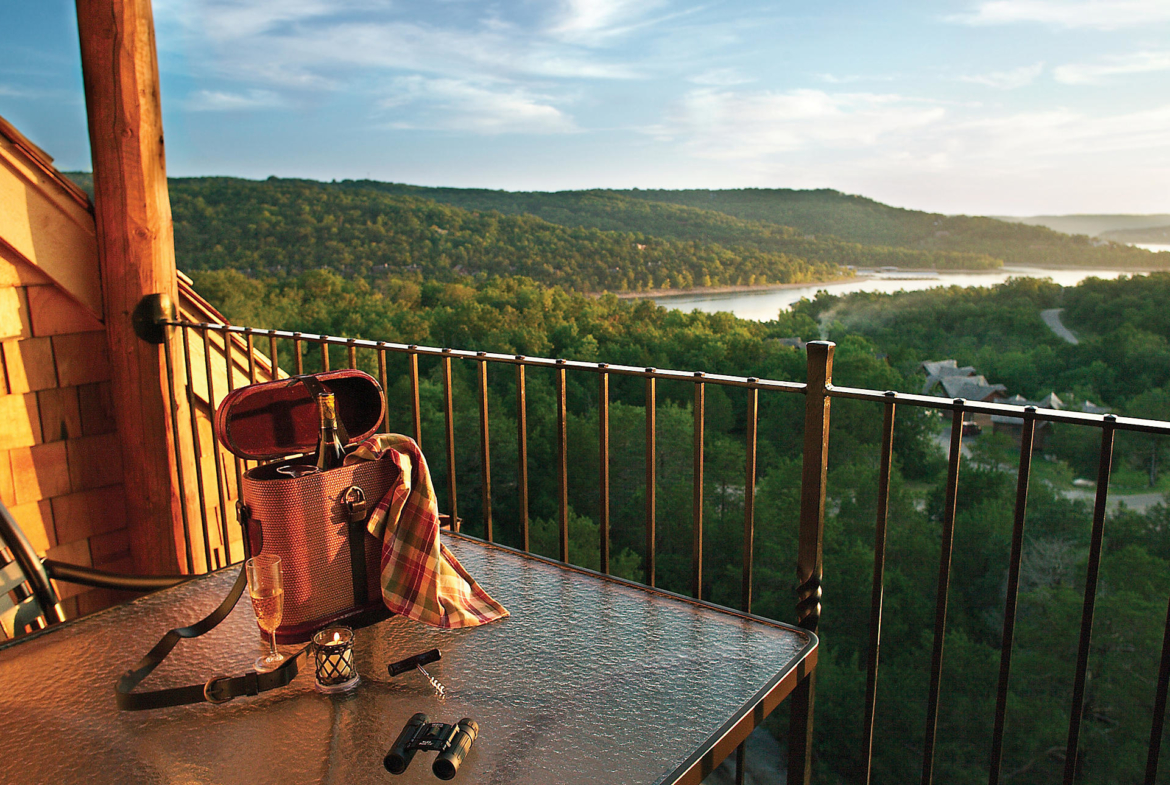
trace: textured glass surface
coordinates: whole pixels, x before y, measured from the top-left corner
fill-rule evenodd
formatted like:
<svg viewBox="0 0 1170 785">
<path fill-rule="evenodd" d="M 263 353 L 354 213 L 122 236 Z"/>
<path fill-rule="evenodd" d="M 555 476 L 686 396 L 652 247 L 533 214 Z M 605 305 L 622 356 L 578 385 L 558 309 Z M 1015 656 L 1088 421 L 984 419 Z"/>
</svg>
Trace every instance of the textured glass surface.
<svg viewBox="0 0 1170 785">
<path fill-rule="evenodd" d="M 434 722 L 453 723 L 467 715 L 479 723 L 480 735 L 454 781 L 466 783 L 660 783 L 734 717 L 752 708 L 759 692 L 798 658 L 810 641 L 803 633 L 739 617 L 457 538 L 449 538 L 448 545 L 474 577 L 513 613 L 509 619 L 479 628 L 443 632 L 398 617 L 357 632 L 355 651 L 362 684 L 350 694 L 327 696 L 314 692 L 311 661 L 288 687 L 218 705 L 203 704 L 131 713 L 116 710 L 114 682 L 170 628 L 195 622 L 219 603 L 235 578 L 234 568 L 117 607 L 0 651 L 0 757 L 6 782 L 233 783 L 434 783 L 433 753 L 419 752 L 405 774 L 395 777 L 383 769 L 382 758 L 411 714 L 422 711 Z M 243 674 L 264 647 L 246 598 L 218 628 L 201 638 L 183 642 L 140 689 L 202 683 L 215 674 Z M 427 669 L 448 688 L 441 699 L 417 670 L 389 678 L 386 664 L 436 646 L 443 657 Z"/>
</svg>

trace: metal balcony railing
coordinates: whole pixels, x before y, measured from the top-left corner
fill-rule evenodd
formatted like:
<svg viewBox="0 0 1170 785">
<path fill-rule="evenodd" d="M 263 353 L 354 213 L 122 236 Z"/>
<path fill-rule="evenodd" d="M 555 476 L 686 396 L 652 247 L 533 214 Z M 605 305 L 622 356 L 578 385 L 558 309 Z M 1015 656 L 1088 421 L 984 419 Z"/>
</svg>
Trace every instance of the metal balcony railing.
<svg viewBox="0 0 1170 785">
<path fill-rule="evenodd" d="M 645 583 L 655 585 L 657 542 L 657 383 L 661 380 L 693 384 L 691 595 L 700 599 L 703 584 L 705 426 L 708 385 L 744 389 L 747 399 L 746 420 L 741 609 L 751 613 L 757 445 L 761 393 L 804 395 L 803 448 L 795 616 L 800 627 L 817 631 L 822 593 L 822 555 L 831 401 L 842 398 L 871 403 L 881 409 L 882 424 L 862 743 L 863 782 L 870 781 L 881 645 L 888 509 L 895 417 L 904 406 L 950 412 L 951 423 L 923 753 L 922 782 L 927 785 L 933 780 L 958 484 L 965 418 L 977 414 L 1011 416 L 1022 421 L 1017 480 L 988 783 L 1001 782 L 1008 684 L 1011 671 L 1029 484 L 1037 424 L 1048 422 L 1095 428 L 1100 432 L 1098 471 L 1064 766 L 1064 782 L 1070 785 L 1077 776 L 1078 755 L 1115 435 L 1119 430 L 1170 436 L 1170 422 L 933 397 L 832 385 L 833 343 L 816 341 L 807 345 L 807 383 L 461 350 L 174 320 L 168 324 L 182 332 L 183 358 L 166 355 L 168 377 L 176 395 L 187 395 L 191 415 L 188 423 L 172 422 L 182 489 L 186 567 L 193 572 L 242 559 L 242 546 L 234 547 L 225 512 L 229 498 L 238 494 L 243 462 L 226 458 L 206 422 L 218 398 L 237 385 L 234 377 L 257 381 L 257 340 L 267 340 L 268 355 L 260 361 L 275 370 L 282 359 L 295 374 L 305 373 L 306 351 L 319 350 L 318 368 L 329 370 L 331 348 L 353 368 L 372 355 L 385 390 L 388 356 L 404 356 L 410 385 L 409 405 L 414 439 L 423 444 L 419 358 L 435 358 L 442 369 L 446 512 L 458 520 L 453 362 L 472 364 L 477 382 L 483 537 L 494 541 L 488 366 L 512 366 L 514 372 L 519 546 L 529 551 L 528 369 L 548 369 L 555 379 L 555 468 L 558 490 L 559 559 L 569 561 L 569 467 L 567 373 L 593 375 L 597 388 L 599 458 L 597 500 L 601 572 L 610 571 L 610 383 L 616 376 L 643 379 L 645 416 Z M 789 743 L 789 781 L 811 781 L 813 678 L 806 678 L 792 695 Z M 1157 674 L 1144 783 L 1153 785 L 1157 773 L 1170 672 L 1170 609 L 1169 605 Z M 187 380 L 196 379 L 201 358 L 205 382 L 175 387 L 176 369 L 181 362 Z M 195 451 L 194 477 L 184 476 L 182 449 Z M 226 366 L 226 389 L 216 391 L 214 363 Z M 740 779 L 743 771 L 742 746 L 738 758 Z M 214 478 L 205 463 L 214 458 Z"/>
</svg>

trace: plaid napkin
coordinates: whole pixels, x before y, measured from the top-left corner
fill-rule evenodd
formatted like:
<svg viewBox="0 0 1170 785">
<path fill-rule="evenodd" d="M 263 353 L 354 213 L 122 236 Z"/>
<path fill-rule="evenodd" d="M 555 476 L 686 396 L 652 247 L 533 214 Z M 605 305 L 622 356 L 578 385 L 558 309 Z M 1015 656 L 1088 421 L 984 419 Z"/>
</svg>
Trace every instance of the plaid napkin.
<svg viewBox="0 0 1170 785">
<path fill-rule="evenodd" d="M 369 533 L 382 540 L 380 583 L 384 602 L 392 612 L 440 628 L 473 627 L 506 617 L 510 613 L 483 590 L 440 541 L 437 502 L 426 461 L 418 445 L 406 435 L 382 434 L 369 438 L 345 459 L 346 464 L 367 460 L 390 460 L 399 468 L 401 479 L 372 510 L 367 524 Z"/>
</svg>

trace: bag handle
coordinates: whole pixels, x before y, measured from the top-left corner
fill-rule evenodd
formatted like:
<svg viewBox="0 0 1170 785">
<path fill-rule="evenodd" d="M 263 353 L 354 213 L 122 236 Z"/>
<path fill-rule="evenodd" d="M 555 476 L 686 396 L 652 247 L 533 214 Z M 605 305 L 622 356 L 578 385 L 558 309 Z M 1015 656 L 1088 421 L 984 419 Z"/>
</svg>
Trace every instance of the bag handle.
<svg viewBox="0 0 1170 785">
<path fill-rule="evenodd" d="M 134 692 L 135 688 L 159 666 L 182 639 L 196 638 L 212 630 L 228 616 L 240 599 L 247 584 L 246 569 L 242 564 L 240 572 L 227 596 L 214 611 L 201 620 L 191 625 L 170 630 L 135 666 L 120 677 L 115 688 L 118 708 L 127 711 L 136 711 L 203 702 L 217 704 L 226 702 L 243 695 L 249 696 L 287 685 L 298 673 L 298 660 L 310 649 L 308 644 L 273 671 L 262 673 L 250 671 L 238 676 L 214 676 L 202 685 L 194 685 L 143 692 Z M 245 507 L 239 511 L 247 543 L 247 513 Z"/>
</svg>

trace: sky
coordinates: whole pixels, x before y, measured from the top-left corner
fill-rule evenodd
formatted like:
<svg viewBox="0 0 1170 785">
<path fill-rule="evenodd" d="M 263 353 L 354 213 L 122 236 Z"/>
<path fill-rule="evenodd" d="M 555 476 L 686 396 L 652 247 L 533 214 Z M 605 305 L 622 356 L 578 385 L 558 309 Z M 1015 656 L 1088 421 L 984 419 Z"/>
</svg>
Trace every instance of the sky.
<svg viewBox="0 0 1170 785">
<path fill-rule="evenodd" d="M 862 0 L 695 0 L 154 0 L 169 174 L 374 179 L 427 185 L 523 190 L 595 188 L 832 188 L 903 207 L 951 214 L 1170 213 L 1170 0 L 940 0 L 880 3 Z M 67 169 L 90 169 L 74 4 L 63 0 L 8 3 L 0 36 L 0 113 Z"/>
</svg>

